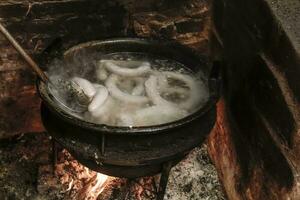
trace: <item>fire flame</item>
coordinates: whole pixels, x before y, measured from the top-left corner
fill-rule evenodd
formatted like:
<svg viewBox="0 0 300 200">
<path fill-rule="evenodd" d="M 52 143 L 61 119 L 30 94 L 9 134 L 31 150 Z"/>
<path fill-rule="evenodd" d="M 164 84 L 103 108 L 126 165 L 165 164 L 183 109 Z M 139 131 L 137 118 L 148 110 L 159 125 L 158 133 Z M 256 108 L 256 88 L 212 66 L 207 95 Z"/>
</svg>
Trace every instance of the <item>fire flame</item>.
<svg viewBox="0 0 300 200">
<path fill-rule="evenodd" d="M 78 192 L 75 199 L 82 200 L 96 200 L 101 193 L 104 189 L 106 185 L 108 177 L 109 176 L 99 173 L 95 173 L 85 184 Z M 88 173 L 88 177 L 92 174 Z M 87 170 L 86 172 L 88 172 Z"/>
<path fill-rule="evenodd" d="M 56 165 L 56 172 L 55 172 L 59 179 L 61 184 L 64 186 L 64 193 L 70 197 L 69 199 L 84 200 L 96 200 L 101 193 L 105 188 L 109 181 L 108 180 L 109 176 L 93 171 L 82 165 L 76 160 L 72 159 L 71 155 L 66 151 L 64 150 L 61 155 L 64 160 L 60 163 Z"/>
<path fill-rule="evenodd" d="M 90 196 L 94 199 L 98 199 L 97 198 L 104 189 L 106 185 L 107 184 L 105 184 L 108 178 L 108 176 L 100 173 L 97 173 L 96 176 L 95 185 L 90 189 L 88 197 L 89 196 Z"/>
</svg>

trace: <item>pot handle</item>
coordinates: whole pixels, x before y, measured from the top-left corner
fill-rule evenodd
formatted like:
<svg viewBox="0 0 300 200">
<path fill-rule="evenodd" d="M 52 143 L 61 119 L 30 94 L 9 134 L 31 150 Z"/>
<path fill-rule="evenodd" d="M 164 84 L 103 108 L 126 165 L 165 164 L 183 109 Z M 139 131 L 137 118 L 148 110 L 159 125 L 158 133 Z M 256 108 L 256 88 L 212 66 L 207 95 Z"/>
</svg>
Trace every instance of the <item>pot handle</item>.
<svg viewBox="0 0 300 200">
<path fill-rule="evenodd" d="M 212 98 L 216 101 L 220 98 L 221 94 L 222 82 L 221 65 L 221 61 L 213 61 L 213 64 L 210 72 L 209 79 L 209 86 L 211 98 Z"/>
</svg>

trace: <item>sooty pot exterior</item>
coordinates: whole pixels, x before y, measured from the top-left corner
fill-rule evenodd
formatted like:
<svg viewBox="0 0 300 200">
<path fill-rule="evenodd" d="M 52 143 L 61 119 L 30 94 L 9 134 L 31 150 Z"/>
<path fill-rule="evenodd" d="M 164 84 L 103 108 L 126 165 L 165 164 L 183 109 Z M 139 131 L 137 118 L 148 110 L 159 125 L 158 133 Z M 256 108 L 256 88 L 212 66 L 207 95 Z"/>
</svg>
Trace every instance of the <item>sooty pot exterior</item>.
<svg viewBox="0 0 300 200">
<path fill-rule="evenodd" d="M 171 123 L 154 126 L 129 128 L 125 127 L 114 127 L 89 123 L 70 115 L 61 109 L 56 104 L 50 97 L 43 83 L 38 81 L 37 86 L 43 102 L 41 108 L 42 120 L 45 127 L 49 134 L 58 142 L 71 152 L 72 155 L 86 166 L 99 172 L 114 176 L 125 177 L 130 178 L 151 175 L 160 172 L 163 164 L 170 161 L 174 164 L 184 157 L 189 151 L 203 142 L 213 127 L 216 119 L 216 110 L 215 105 L 217 97 L 218 80 L 214 77 L 209 77 L 212 70 L 207 58 L 196 54 L 191 50 L 172 41 L 157 41 L 142 39 L 128 39 L 117 39 L 102 41 L 96 41 L 83 44 L 74 47 L 65 52 L 65 56 L 72 56 L 79 51 L 104 53 L 125 52 L 142 52 L 157 55 L 178 61 L 191 69 L 196 74 L 200 69 L 207 79 L 207 85 L 210 91 L 210 97 L 206 104 L 199 110 L 185 118 Z"/>
</svg>

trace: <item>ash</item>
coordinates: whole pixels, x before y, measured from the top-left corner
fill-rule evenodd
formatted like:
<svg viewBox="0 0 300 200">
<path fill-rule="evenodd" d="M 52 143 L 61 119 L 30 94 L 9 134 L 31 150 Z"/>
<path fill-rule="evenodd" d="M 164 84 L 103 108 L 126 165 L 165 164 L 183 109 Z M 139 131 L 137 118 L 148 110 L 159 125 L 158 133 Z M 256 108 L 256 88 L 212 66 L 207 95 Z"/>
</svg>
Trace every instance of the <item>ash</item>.
<svg viewBox="0 0 300 200">
<path fill-rule="evenodd" d="M 190 153 L 186 159 L 182 161 L 173 168 L 172 169 L 170 175 L 166 193 L 164 199 L 167 200 L 225 200 L 224 194 L 222 191 L 222 186 L 220 185 L 216 170 L 214 166 L 211 162 L 208 156 L 207 151 L 207 147 L 204 143 L 200 149 L 200 147 L 195 149 Z"/>
<path fill-rule="evenodd" d="M 58 156 L 58 164 L 53 168 L 51 157 L 51 143 L 48 137 L 44 134 L 26 134 L 22 137 L 11 140 L 0 141 L 0 199 L 31 200 L 109 200 L 152 200 L 156 199 L 158 186 L 160 175 L 130 180 L 112 177 L 108 177 L 102 186 L 101 191 L 94 187 L 97 173 L 84 167 L 79 163 L 65 150 L 60 150 Z M 167 190 L 165 196 L 164 200 L 221 200 L 225 199 L 216 171 L 207 154 L 207 148 L 205 144 L 201 147 L 195 149 L 181 162 L 171 169 Z"/>
</svg>

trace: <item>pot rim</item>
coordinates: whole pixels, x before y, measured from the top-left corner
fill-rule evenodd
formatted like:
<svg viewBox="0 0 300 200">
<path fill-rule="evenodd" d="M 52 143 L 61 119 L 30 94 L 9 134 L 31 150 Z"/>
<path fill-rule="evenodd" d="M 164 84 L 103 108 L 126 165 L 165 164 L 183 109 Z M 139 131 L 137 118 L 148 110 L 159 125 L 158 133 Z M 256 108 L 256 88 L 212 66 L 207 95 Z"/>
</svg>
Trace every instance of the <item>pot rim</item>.
<svg viewBox="0 0 300 200">
<path fill-rule="evenodd" d="M 197 119 L 201 117 L 211 109 L 214 107 L 218 99 L 217 88 L 215 88 L 210 86 L 211 78 L 210 76 L 208 80 L 209 97 L 204 105 L 196 111 L 189 115 L 185 117 L 178 120 L 167 123 L 156 125 L 148 126 L 130 127 L 126 127 L 114 126 L 102 124 L 98 124 L 86 121 L 75 116 L 70 114 L 58 106 L 53 105 L 57 104 L 50 96 L 47 91 L 45 82 L 44 84 L 38 77 L 36 84 L 37 89 L 40 96 L 44 104 L 57 116 L 62 120 L 67 122 L 75 126 L 93 131 L 100 132 L 104 134 L 109 133 L 107 134 L 121 135 L 127 134 L 134 135 L 144 135 L 157 134 L 163 132 L 167 130 L 173 129 L 184 126 Z M 162 40 L 142 38 L 111 38 L 113 39 L 100 40 L 96 40 L 78 44 L 70 48 L 63 53 L 66 55 L 70 52 L 80 48 L 92 46 L 96 46 L 100 44 L 106 44 L 120 42 L 132 42 L 144 44 L 148 44 L 159 43 L 163 42 L 166 44 L 172 44 L 189 51 L 195 56 L 200 57 L 204 56 L 197 54 L 194 50 L 187 47 L 181 44 L 174 40 Z"/>
</svg>

